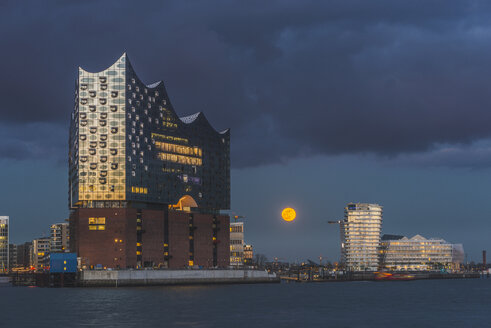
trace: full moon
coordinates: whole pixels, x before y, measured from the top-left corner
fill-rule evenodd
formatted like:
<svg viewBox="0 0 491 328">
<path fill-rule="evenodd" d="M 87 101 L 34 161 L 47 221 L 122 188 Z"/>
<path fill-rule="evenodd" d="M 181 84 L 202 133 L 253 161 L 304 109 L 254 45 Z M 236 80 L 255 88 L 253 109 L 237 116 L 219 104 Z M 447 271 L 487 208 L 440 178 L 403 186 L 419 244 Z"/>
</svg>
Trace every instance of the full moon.
<svg viewBox="0 0 491 328">
<path fill-rule="evenodd" d="M 296 217 L 296 213 L 294 209 L 292 208 L 285 208 L 284 210 L 283 208 L 282 215 L 281 213 L 283 220 L 290 222 L 288 221 L 293 221 Z"/>
</svg>

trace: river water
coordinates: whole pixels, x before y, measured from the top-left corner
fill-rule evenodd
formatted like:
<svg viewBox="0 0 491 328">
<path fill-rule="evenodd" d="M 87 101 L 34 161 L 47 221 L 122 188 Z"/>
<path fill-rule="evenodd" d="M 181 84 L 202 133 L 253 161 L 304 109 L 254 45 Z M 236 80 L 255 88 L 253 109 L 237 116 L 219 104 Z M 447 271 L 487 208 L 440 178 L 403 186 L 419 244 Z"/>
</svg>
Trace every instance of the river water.
<svg viewBox="0 0 491 328">
<path fill-rule="evenodd" d="M 185 286 L 173 287 L 116 288 L 57 288 L 0 287 L 0 327 L 229 327 L 233 328 L 246 327 L 491 327 L 491 279 L 468 279 L 464 280 L 428 280 L 397 282 L 286 283 L 278 284 Z"/>
</svg>

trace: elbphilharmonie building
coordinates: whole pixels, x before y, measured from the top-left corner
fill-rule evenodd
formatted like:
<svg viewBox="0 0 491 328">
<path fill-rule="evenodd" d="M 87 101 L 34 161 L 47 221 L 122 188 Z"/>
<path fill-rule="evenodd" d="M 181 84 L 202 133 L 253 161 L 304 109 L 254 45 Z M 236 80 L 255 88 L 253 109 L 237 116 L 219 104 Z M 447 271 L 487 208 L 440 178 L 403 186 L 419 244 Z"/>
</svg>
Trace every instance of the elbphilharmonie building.
<svg viewBox="0 0 491 328">
<path fill-rule="evenodd" d="M 92 73 L 79 68 L 76 84 L 74 109 L 72 113 L 69 140 L 69 206 L 71 210 L 71 242 L 73 248 L 85 262 L 87 266 L 122 267 L 160 266 L 177 267 L 198 265 L 207 266 L 228 266 L 228 218 L 219 212 L 230 208 L 230 130 L 216 131 L 201 112 L 180 118 L 174 110 L 162 81 L 147 85 L 138 78 L 125 53 L 112 66 L 100 72 Z"/>
</svg>

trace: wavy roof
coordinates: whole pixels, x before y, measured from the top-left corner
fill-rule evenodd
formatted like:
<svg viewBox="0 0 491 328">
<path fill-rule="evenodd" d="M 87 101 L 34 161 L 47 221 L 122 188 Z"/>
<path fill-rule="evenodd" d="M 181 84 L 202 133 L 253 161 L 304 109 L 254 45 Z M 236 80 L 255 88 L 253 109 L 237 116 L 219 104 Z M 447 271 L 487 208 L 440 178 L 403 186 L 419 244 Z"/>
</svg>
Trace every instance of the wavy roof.
<svg viewBox="0 0 491 328">
<path fill-rule="evenodd" d="M 127 69 L 131 70 L 138 81 L 143 85 L 150 89 L 156 89 L 163 92 L 168 100 L 168 106 L 174 115 L 177 121 L 186 124 L 190 125 L 194 124 L 198 124 L 202 126 L 207 126 L 217 133 L 222 135 L 228 133 L 231 129 L 226 129 L 222 131 L 218 131 L 211 125 L 202 112 L 198 112 L 187 116 L 182 117 L 178 117 L 170 101 L 170 99 L 166 91 L 165 86 L 163 81 L 159 81 L 149 84 L 145 84 L 138 76 L 132 66 L 127 54 L 126 55 L 126 51 L 117 61 L 107 68 L 99 72 L 90 72 L 80 67 L 78 68 L 84 71 L 90 73 L 101 73 L 107 70 L 111 69 L 118 64 L 125 63 Z"/>
<path fill-rule="evenodd" d="M 197 113 L 189 115 L 190 116 L 180 117 L 180 119 L 183 123 L 190 124 L 194 122 L 198 117 L 201 113 L 202 112 L 197 112 Z"/>
</svg>

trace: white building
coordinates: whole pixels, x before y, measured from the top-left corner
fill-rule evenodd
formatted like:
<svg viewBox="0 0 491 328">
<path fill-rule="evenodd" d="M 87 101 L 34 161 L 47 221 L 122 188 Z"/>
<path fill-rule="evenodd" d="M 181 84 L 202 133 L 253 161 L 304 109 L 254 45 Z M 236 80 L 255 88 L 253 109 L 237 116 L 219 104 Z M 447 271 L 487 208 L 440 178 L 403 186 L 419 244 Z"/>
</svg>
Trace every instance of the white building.
<svg viewBox="0 0 491 328">
<path fill-rule="evenodd" d="M 384 236 L 381 243 L 381 250 L 383 266 L 389 270 L 400 271 L 426 271 L 446 269 L 457 269 L 463 259 L 463 248 L 461 244 L 451 244 L 442 239 L 436 238 L 427 239 L 420 235 L 416 235 L 412 238 L 392 236 L 388 237 Z"/>
<path fill-rule="evenodd" d="M 348 271 L 374 271 L 378 270 L 379 264 L 379 253 L 382 222 L 382 206 L 377 204 L 357 203 L 349 203 L 345 208 L 345 219 L 340 221 L 341 239 L 341 259 Z"/>
<path fill-rule="evenodd" d="M 231 222 L 230 225 L 230 266 L 242 266 L 244 263 L 244 244 L 245 246 L 244 237 L 244 222 Z"/>
<path fill-rule="evenodd" d="M 9 271 L 9 216 L 0 216 L 0 273 L 4 273 Z"/>
</svg>

